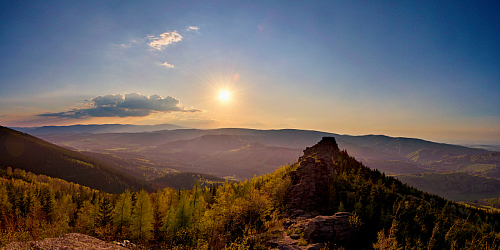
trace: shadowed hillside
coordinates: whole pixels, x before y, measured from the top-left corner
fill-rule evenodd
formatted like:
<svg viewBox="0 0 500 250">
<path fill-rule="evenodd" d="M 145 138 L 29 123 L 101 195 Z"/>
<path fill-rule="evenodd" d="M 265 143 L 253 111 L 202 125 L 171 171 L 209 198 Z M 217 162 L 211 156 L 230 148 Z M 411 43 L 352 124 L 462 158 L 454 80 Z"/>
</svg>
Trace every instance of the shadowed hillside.
<svg viewBox="0 0 500 250">
<path fill-rule="evenodd" d="M 115 193 L 123 192 L 126 189 L 136 190 L 145 189 L 150 189 L 151 185 L 127 174 L 118 171 L 97 160 L 91 158 L 80 153 L 63 148 L 26 134 L 4 127 L 0 127 L 0 167 L 5 168 L 10 167 L 14 169 L 21 169 L 35 173 L 63 179 L 96 189 L 104 190 L 108 192 Z"/>
</svg>

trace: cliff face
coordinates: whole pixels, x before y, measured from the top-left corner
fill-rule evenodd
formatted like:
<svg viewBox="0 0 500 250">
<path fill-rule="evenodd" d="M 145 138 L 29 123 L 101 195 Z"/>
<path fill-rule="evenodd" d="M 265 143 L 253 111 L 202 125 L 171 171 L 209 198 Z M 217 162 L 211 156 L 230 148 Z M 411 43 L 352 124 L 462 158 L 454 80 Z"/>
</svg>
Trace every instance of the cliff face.
<svg viewBox="0 0 500 250">
<path fill-rule="evenodd" d="M 309 212 L 318 213 L 318 208 L 323 208 L 328 205 L 329 193 L 329 185 L 331 181 L 333 173 L 332 169 L 335 164 L 334 160 L 340 152 L 334 137 L 324 137 L 321 141 L 312 147 L 305 148 L 303 156 L 299 158 L 299 166 L 296 170 L 289 173 L 292 182 L 287 198 L 287 208 L 292 216 L 299 215 L 305 211 Z"/>
</svg>

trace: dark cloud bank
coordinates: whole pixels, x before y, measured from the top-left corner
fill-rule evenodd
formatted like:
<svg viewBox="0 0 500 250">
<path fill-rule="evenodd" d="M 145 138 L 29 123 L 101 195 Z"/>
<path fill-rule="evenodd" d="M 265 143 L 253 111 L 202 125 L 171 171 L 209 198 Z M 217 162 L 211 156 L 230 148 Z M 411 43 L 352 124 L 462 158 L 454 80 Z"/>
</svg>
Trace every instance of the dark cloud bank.
<svg viewBox="0 0 500 250">
<path fill-rule="evenodd" d="M 93 105 L 87 108 L 75 109 L 70 111 L 40 114 L 39 116 L 63 117 L 72 118 L 99 117 L 143 117 L 155 112 L 199 112 L 202 110 L 194 109 L 187 109 L 178 99 L 168 96 L 164 98 L 155 94 L 148 97 L 137 93 L 124 94 L 126 95 L 116 94 L 111 94 L 102 96 L 98 96 L 92 99 Z"/>
</svg>

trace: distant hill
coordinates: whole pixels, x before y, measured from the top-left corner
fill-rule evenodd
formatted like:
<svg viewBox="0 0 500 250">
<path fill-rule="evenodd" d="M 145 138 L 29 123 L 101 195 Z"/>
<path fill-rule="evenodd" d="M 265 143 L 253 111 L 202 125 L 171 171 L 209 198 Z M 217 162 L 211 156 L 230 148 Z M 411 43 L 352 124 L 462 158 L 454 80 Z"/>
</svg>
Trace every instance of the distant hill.
<svg viewBox="0 0 500 250">
<path fill-rule="evenodd" d="M 245 138 L 228 135 L 205 135 L 198 138 L 189 140 L 182 140 L 170 142 L 160 145 L 156 146 L 156 148 L 149 150 L 152 152 L 171 153 L 186 152 L 188 151 L 193 153 L 204 154 L 209 154 L 228 151 L 238 149 L 249 144 L 249 141 L 254 141 L 255 139 L 251 137 L 247 136 Z"/>
<path fill-rule="evenodd" d="M 449 172 L 447 173 L 430 173 L 406 175 L 399 175 L 395 177 L 400 180 L 400 181 L 421 190 L 438 195 L 451 200 L 458 201 L 474 201 L 472 200 L 500 197 L 500 180 L 497 179 L 471 175 L 463 172 Z"/>
<path fill-rule="evenodd" d="M 233 178 L 238 180 L 249 179 L 256 175 L 260 175 L 272 172 L 279 166 L 288 163 L 293 163 L 299 156 L 301 150 L 288 148 L 268 146 L 258 142 L 258 138 L 253 136 L 215 135 L 205 135 L 200 137 L 188 140 L 182 140 L 170 142 L 142 151 L 141 153 L 148 156 L 153 159 L 168 159 L 179 163 L 191 167 L 192 171 L 206 173 L 223 177 Z"/>
<path fill-rule="evenodd" d="M 410 162 L 399 160 L 387 160 L 367 159 L 362 160 L 364 165 L 368 166 L 373 169 L 376 169 L 388 175 L 409 174 L 425 173 L 430 172 L 435 172 L 429 169 L 423 168 L 416 164 Z"/>
<path fill-rule="evenodd" d="M 122 192 L 126 189 L 136 190 L 145 189 L 151 189 L 151 185 L 146 182 L 112 168 L 102 162 L 82 154 L 47 142 L 27 134 L 22 133 L 5 127 L 0 126 L 0 167 L 3 168 L 11 167 L 15 169 L 19 168 L 37 174 L 41 174 L 77 183 L 91 188 L 98 189 L 113 193 L 117 193 Z"/>
<path fill-rule="evenodd" d="M 166 130 L 181 129 L 185 127 L 183 127 L 171 124 L 145 125 L 114 124 L 94 124 L 90 125 L 81 125 L 59 126 L 28 127 L 12 127 L 12 129 L 23 132 L 35 135 L 42 134 L 65 133 L 128 133 L 145 132 L 149 132 L 161 130 Z"/>
<path fill-rule="evenodd" d="M 439 161 L 433 162 L 429 162 L 422 165 L 429 169 L 433 169 L 437 171 L 461 171 L 478 172 L 482 172 L 486 175 L 491 177 L 500 178 L 500 174 L 493 174 L 499 172 L 494 170 L 500 168 L 500 152 L 490 152 L 485 154 L 473 155 L 465 155 L 449 157 Z"/>
<path fill-rule="evenodd" d="M 131 175 L 141 179 L 150 180 L 166 174 L 179 171 L 184 170 L 183 167 L 173 162 L 166 161 L 159 163 L 150 161 L 144 157 L 140 155 L 128 153 L 117 153 L 113 154 L 107 153 L 101 153 L 82 151 L 82 154 L 99 160 L 120 171 Z"/>
<path fill-rule="evenodd" d="M 200 172 L 222 176 L 238 175 L 242 178 L 249 178 L 255 174 L 261 174 L 266 173 L 278 166 L 291 162 L 301 154 L 299 148 L 309 147 L 326 136 L 335 136 L 340 149 L 346 149 L 348 153 L 364 163 L 369 167 L 383 171 L 389 174 L 403 174 L 433 172 L 437 169 L 422 164 L 439 161 L 458 156 L 486 154 L 492 152 L 483 149 L 433 142 L 414 138 L 392 137 L 381 135 L 367 135 L 361 136 L 341 135 L 319 131 L 291 129 L 265 130 L 234 128 L 209 129 L 208 130 L 192 129 L 181 129 L 134 133 L 113 133 L 95 134 L 83 133 L 61 134 L 39 134 L 40 138 L 67 147 L 88 151 L 115 154 L 125 154 L 129 153 L 138 154 L 156 164 L 162 164 L 166 162 L 175 162 L 178 166 L 178 171 Z M 260 164 L 264 167 L 260 171 L 256 164 L 248 164 L 242 160 L 255 161 L 243 155 L 252 155 L 251 150 L 266 147 L 269 153 L 265 153 L 267 162 L 273 162 L 279 164 Z M 230 152 L 248 143 L 259 145 L 239 152 Z M 221 148 L 221 144 L 229 150 L 225 151 Z"/>
<path fill-rule="evenodd" d="M 179 172 L 175 173 L 170 173 L 163 176 L 159 178 L 152 180 L 152 182 L 162 186 L 167 186 L 179 190 L 183 189 L 188 190 L 192 189 L 197 183 L 202 187 L 209 187 L 213 185 L 221 185 L 225 183 L 226 179 L 225 179 L 211 175 L 189 172 Z"/>
<path fill-rule="evenodd" d="M 341 140 L 349 142 L 359 146 L 372 148 L 387 154 L 393 155 L 398 157 L 402 157 L 416 163 L 421 163 L 435 160 L 451 156 L 470 155 L 483 154 L 489 152 L 483 149 L 469 148 L 464 146 L 441 143 L 432 142 L 420 139 L 399 137 L 392 137 L 381 135 L 349 136 L 340 136 L 339 145 L 342 148 Z M 362 155 L 361 158 L 365 158 Z"/>
</svg>

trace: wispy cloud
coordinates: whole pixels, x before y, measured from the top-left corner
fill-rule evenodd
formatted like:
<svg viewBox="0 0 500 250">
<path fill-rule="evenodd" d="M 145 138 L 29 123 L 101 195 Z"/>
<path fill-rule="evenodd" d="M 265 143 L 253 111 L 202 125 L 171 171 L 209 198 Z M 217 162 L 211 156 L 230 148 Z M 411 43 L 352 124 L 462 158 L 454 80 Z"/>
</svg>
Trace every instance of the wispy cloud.
<svg viewBox="0 0 500 250">
<path fill-rule="evenodd" d="M 116 94 L 111 94 L 102 96 L 98 96 L 92 99 L 92 104 L 87 108 L 79 108 L 68 111 L 53 113 L 48 113 L 40 114 L 37 116 L 76 118 L 101 117 L 141 117 L 150 115 L 151 113 L 162 112 L 166 113 L 175 112 L 201 112 L 201 110 L 195 109 L 189 109 L 182 105 L 178 99 L 168 96 L 164 98 L 155 94 L 148 97 L 138 93 L 124 94 L 126 95 Z"/>
<path fill-rule="evenodd" d="M 174 68 L 174 65 L 172 65 L 166 62 L 165 61 L 162 65 L 166 67 L 167 68 Z"/>
<path fill-rule="evenodd" d="M 187 31 L 191 30 L 195 30 L 198 31 L 199 29 L 199 27 L 197 26 L 191 26 L 185 30 L 189 30 Z"/>
<path fill-rule="evenodd" d="M 165 47 L 175 42 L 183 41 L 182 40 L 183 37 L 176 31 L 172 31 L 174 32 L 166 32 L 162 34 L 158 37 L 152 36 L 153 35 L 148 36 L 149 41 L 148 45 L 153 48 L 160 50 L 164 47 Z"/>
</svg>

